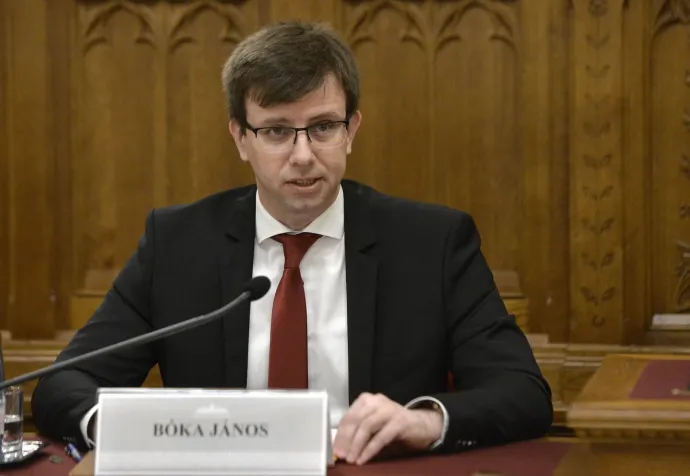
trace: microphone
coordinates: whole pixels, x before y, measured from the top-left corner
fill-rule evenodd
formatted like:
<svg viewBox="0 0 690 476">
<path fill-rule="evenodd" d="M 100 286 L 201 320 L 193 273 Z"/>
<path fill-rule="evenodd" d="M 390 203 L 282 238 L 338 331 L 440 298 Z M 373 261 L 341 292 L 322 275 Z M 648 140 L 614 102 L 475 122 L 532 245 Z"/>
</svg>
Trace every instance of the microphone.
<svg viewBox="0 0 690 476">
<path fill-rule="evenodd" d="M 80 362 L 117 350 L 146 343 L 206 324 L 223 315 L 246 300 L 254 301 L 259 299 L 267 293 L 271 284 L 269 279 L 264 276 L 258 276 L 251 279 L 244 287 L 244 291 L 234 300 L 222 307 L 207 314 L 202 315 L 150 332 L 107 346 L 25 374 L 0 382 L 0 390 L 51 374 L 74 365 Z"/>
</svg>

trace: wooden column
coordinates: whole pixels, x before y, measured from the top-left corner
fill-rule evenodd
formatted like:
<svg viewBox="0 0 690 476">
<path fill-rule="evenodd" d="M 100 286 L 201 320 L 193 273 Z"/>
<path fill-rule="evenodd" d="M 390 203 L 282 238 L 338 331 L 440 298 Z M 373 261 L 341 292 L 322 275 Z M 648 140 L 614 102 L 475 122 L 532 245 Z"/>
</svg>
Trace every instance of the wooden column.
<svg viewBox="0 0 690 476">
<path fill-rule="evenodd" d="M 569 294 L 568 203 L 568 178 L 567 119 L 568 112 L 567 91 L 568 73 L 567 56 L 562 52 L 567 51 L 567 22 L 569 10 L 567 3 L 553 0 L 533 0 L 521 3 L 522 31 L 522 61 L 520 121 L 521 125 L 524 191 L 524 224 L 521 228 L 522 261 L 521 272 L 525 293 L 528 297 L 531 320 L 530 332 L 546 332 L 552 341 L 566 342 L 569 336 L 570 298 Z"/>
<path fill-rule="evenodd" d="M 7 321 L 9 286 L 10 269 L 9 264 L 9 184 L 8 180 L 9 170 L 7 139 L 7 123 L 6 114 L 8 89 L 7 84 L 7 68 L 8 64 L 6 52 L 8 47 L 9 26 L 6 0 L 0 0 L 0 329 L 6 329 Z"/>
<path fill-rule="evenodd" d="M 623 131 L 622 19 L 624 0 L 573 0 L 572 33 L 572 90 L 570 171 L 571 175 L 570 200 L 571 320 L 571 342 L 597 342 L 620 343 L 624 336 L 623 309 L 623 248 L 622 177 L 623 161 L 621 144 Z"/>
<path fill-rule="evenodd" d="M 624 15 L 623 61 L 624 67 L 623 76 L 631 80 L 624 81 L 625 119 L 622 152 L 626 160 L 622 171 L 624 227 L 625 244 L 623 284 L 625 292 L 623 298 L 623 313 L 626 343 L 643 342 L 648 320 L 653 316 L 650 283 L 650 270 L 653 253 L 651 239 L 654 225 L 651 219 L 652 187 L 649 127 L 649 119 L 650 49 L 651 2 L 647 1 L 628 2 Z"/>
<path fill-rule="evenodd" d="M 52 338 L 54 334 L 55 292 L 52 281 L 54 214 L 54 153 L 51 121 L 56 120 L 50 101 L 50 64 L 47 46 L 48 9 L 46 0 L 3 1 L 3 20 L 10 26 L 4 50 L 0 56 L 4 60 L 6 71 L 3 86 L 6 94 L 4 102 L 5 118 L 6 177 L 4 181 L 9 212 L 6 231 L 8 284 L 7 325 L 14 339 L 31 339 Z"/>
</svg>

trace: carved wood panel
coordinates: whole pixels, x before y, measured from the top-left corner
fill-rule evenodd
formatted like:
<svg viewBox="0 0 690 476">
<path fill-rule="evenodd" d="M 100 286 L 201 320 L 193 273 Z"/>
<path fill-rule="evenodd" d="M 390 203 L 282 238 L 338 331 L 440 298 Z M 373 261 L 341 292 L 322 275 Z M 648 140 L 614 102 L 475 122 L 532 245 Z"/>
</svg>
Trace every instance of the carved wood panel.
<svg viewBox="0 0 690 476">
<path fill-rule="evenodd" d="M 188 202 L 231 186 L 250 183 L 253 175 L 239 159 L 227 130 L 227 119 L 220 81 L 220 67 L 236 43 L 257 26 L 255 2 L 244 5 L 211 1 L 177 2 L 100 2 L 77 2 L 77 34 L 74 49 L 77 54 L 74 75 L 76 109 L 74 171 L 74 231 L 75 293 L 77 297 L 101 296 L 132 251 L 143 228 L 145 214 L 153 207 Z M 76 312 L 89 314 L 91 306 L 83 310 L 79 302 L 72 302 Z"/>
<path fill-rule="evenodd" d="M 515 6 L 505 2 L 346 2 L 344 14 L 344 29 L 363 70 L 363 112 L 364 122 L 355 145 L 355 154 L 349 165 L 350 175 L 376 185 L 391 193 L 442 203 L 471 211 L 483 233 L 485 249 L 493 269 L 519 269 L 519 225 L 522 215 L 521 154 L 516 153 L 519 144 L 516 126 L 519 66 L 517 58 L 519 27 Z"/>
<path fill-rule="evenodd" d="M 239 160 L 233 143 L 228 133 L 226 107 L 219 88 L 218 66 L 224 63 L 234 46 L 251 31 L 254 22 L 248 23 L 241 10 L 236 6 L 215 4 L 211 7 L 201 4 L 191 4 L 182 8 L 175 7 L 169 27 L 165 102 L 160 107 L 167 107 L 167 122 L 164 134 L 168 137 L 166 148 L 168 159 L 162 175 L 168 177 L 167 193 L 163 194 L 163 203 L 189 202 L 205 194 L 223 190 L 230 184 L 252 183 L 253 178 L 250 167 Z"/>
<path fill-rule="evenodd" d="M 239 160 L 229 134 L 219 74 L 223 62 L 238 41 L 264 23 L 281 19 L 322 19 L 334 24 L 351 45 L 361 68 L 363 122 L 348 163 L 348 175 L 392 194 L 441 203 L 469 211 L 476 219 L 490 266 L 498 273 L 514 273 L 529 302 L 529 330 L 548 333 L 553 341 L 624 343 L 639 342 L 653 313 L 690 312 L 690 0 L 309 0 L 294 2 L 279 0 L 74 0 L 62 2 L 0 0 L 0 49 L 0 90 L 0 324 L 27 338 L 51 336 L 56 329 L 80 326 L 88 317 L 135 246 L 151 207 L 187 202 L 222 189 L 253 181 L 251 170 Z"/>
<path fill-rule="evenodd" d="M 155 126 L 161 119 L 161 112 L 156 101 L 160 68 L 156 53 L 160 45 L 156 40 L 157 25 L 160 21 L 147 6 L 115 2 L 102 4 L 79 4 L 78 9 L 75 79 L 74 172 L 74 256 L 78 292 L 104 294 L 115 274 L 132 252 L 132 244 L 139 238 L 145 213 L 155 205 L 154 190 L 159 178 L 154 173 L 154 162 L 158 152 Z"/>
<path fill-rule="evenodd" d="M 566 46 L 564 34 L 555 35 L 552 42 L 543 39 L 567 19 L 566 3 L 501 1 L 403 2 L 345 2 L 343 28 L 364 70 L 363 100 L 364 126 L 360 131 L 349 168 L 350 176 L 375 184 L 387 192 L 434 201 L 469 211 L 477 221 L 488 260 L 494 271 L 517 273 L 522 289 L 528 294 L 534 329 L 546 330 L 558 339 L 567 338 L 568 294 L 567 226 L 562 217 L 567 217 L 566 104 L 566 64 L 561 59 Z M 549 312 L 553 319 L 540 318 Z"/>
<path fill-rule="evenodd" d="M 652 211 L 655 225 L 653 239 L 653 301 L 655 309 L 666 309 L 670 312 L 690 312 L 690 179 L 690 1 L 669 0 L 658 4 L 652 33 L 651 124 L 651 136 L 652 182 L 663 186 L 654 187 L 652 197 L 654 207 Z"/>
<path fill-rule="evenodd" d="M 348 176 L 374 184 L 391 193 L 402 195 L 413 195 L 428 200 L 434 200 L 434 158 L 429 153 L 433 124 L 428 100 L 431 89 L 431 78 L 428 71 L 425 16 L 416 2 L 361 2 L 355 5 L 344 4 L 344 35 L 356 54 L 362 74 L 361 79 L 363 122 L 354 145 L 354 154 L 348 162 Z M 419 161 L 408 160 L 412 155 L 426 166 L 418 167 Z M 366 74 L 375 70 L 378 74 Z M 402 62 L 395 58 L 406 58 Z"/>
<path fill-rule="evenodd" d="M 606 342 L 619 342 L 623 334 L 622 319 L 623 308 L 622 303 L 622 185 L 620 181 L 623 161 L 621 151 L 623 111 L 622 106 L 622 60 L 621 56 L 623 0 L 574 0 L 573 5 L 573 55 L 572 59 L 573 103 L 571 126 L 571 177 L 570 181 L 571 257 L 572 336 L 575 341 L 592 340 Z"/>
</svg>

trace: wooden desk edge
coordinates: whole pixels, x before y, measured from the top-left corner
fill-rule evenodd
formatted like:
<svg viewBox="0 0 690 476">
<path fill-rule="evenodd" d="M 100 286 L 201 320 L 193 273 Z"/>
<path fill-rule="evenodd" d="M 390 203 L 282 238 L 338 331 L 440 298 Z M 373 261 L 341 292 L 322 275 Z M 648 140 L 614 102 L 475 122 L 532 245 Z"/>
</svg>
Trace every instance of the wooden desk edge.
<svg viewBox="0 0 690 476">
<path fill-rule="evenodd" d="M 95 459 L 94 452 L 92 451 L 84 454 L 82 461 L 77 464 L 70 472 L 68 476 L 94 476 L 95 470 Z"/>
<path fill-rule="evenodd" d="M 646 353 L 642 354 L 636 353 L 612 353 L 604 356 L 604 362 L 607 360 L 632 359 L 637 360 L 643 360 L 647 362 L 661 360 L 690 360 L 690 355 L 686 354 L 682 354 Z"/>
</svg>

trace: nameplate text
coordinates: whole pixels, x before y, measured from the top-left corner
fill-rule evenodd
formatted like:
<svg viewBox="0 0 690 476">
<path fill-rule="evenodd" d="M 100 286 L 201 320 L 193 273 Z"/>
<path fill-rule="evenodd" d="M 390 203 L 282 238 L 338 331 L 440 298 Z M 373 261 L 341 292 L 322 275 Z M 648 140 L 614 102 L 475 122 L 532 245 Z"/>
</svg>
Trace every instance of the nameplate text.
<svg viewBox="0 0 690 476">
<path fill-rule="evenodd" d="M 327 393 L 323 391 L 250 391 L 238 390 L 105 388 L 99 391 L 96 427 L 95 476 L 217 475 L 270 476 L 278 475 L 323 476 L 332 461 L 331 435 Z"/>
</svg>

